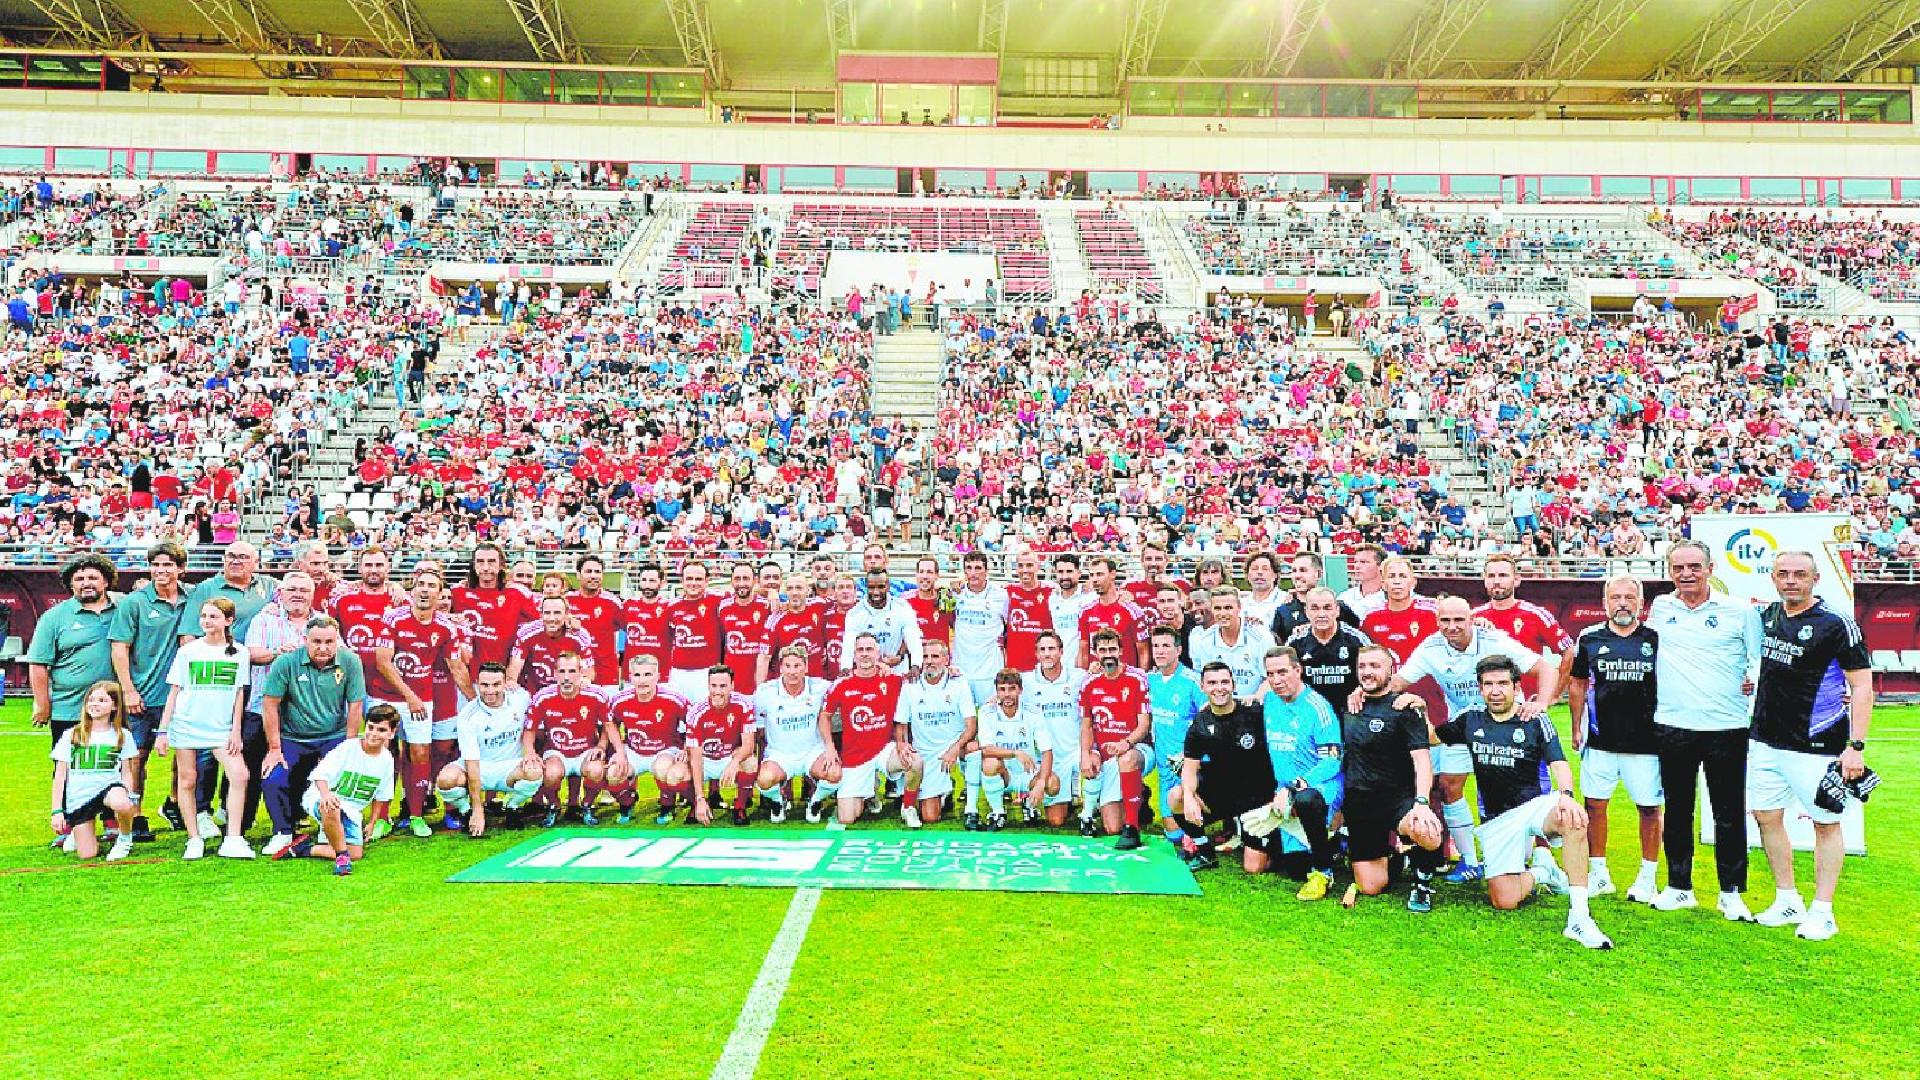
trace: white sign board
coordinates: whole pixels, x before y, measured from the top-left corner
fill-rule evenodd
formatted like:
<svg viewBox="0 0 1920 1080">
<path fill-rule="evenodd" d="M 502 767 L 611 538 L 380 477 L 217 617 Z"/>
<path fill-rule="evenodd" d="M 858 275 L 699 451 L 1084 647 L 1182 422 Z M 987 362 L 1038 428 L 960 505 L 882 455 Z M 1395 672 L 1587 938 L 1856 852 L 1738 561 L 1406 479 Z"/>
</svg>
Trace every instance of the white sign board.
<svg viewBox="0 0 1920 1080">
<path fill-rule="evenodd" d="M 844 298 L 850 289 L 865 290 L 876 284 L 911 292 L 917 307 L 931 284 L 937 288 L 937 294 L 944 303 L 983 303 L 987 282 L 998 277 L 996 256 L 985 253 L 947 252 L 907 252 L 836 250 L 831 252 L 822 282 L 822 297 L 837 301 Z"/>
<path fill-rule="evenodd" d="M 1762 607 L 1778 599 L 1770 578 L 1774 558 L 1780 551 L 1810 551 L 1820 576 L 1815 591 L 1828 608 L 1853 618 L 1855 612 L 1851 574 L 1840 553 L 1851 544 L 1852 519 L 1846 514 L 1752 514 L 1744 515 L 1701 515 L 1692 519 L 1691 536 L 1707 544 L 1713 555 L 1713 590 Z M 1840 822 L 1849 854 L 1866 854 L 1863 807 L 1859 802 L 1850 799 Z M 1788 832 L 1796 850 L 1813 849 L 1813 827 L 1803 808 L 1791 805 L 1787 812 Z M 1711 844 L 1714 840 L 1710 801 L 1704 781 L 1699 785 L 1702 803 L 1699 819 L 1702 842 Z M 1749 848 L 1761 846 L 1757 827 L 1749 816 L 1746 825 Z"/>
</svg>

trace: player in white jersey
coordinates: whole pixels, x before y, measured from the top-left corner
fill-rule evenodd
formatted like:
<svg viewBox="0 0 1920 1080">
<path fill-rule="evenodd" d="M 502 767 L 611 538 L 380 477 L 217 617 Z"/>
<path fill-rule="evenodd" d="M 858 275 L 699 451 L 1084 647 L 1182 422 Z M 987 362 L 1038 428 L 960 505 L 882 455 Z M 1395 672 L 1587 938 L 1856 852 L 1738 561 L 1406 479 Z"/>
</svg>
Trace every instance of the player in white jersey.
<svg viewBox="0 0 1920 1080">
<path fill-rule="evenodd" d="M 1053 631 L 1042 633 L 1036 645 L 1037 669 L 1024 675 L 1021 699 L 1024 707 L 1034 711 L 1046 732 L 1050 744 L 1065 753 L 1078 747 L 1082 722 L 1080 694 L 1088 676 L 1087 671 L 1064 664 L 1062 637 Z M 1049 823 L 1055 826 L 1065 825 L 1070 815 L 1072 801 L 1083 785 L 1079 769 L 1056 763 L 1058 787 L 1049 791 L 1046 812 Z"/>
<path fill-rule="evenodd" d="M 923 644 L 924 667 L 920 678 L 909 681 L 903 689 L 901 717 L 909 726 L 912 749 L 918 761 L 907 769 L 902 814 L 910 829 L 940 820 L 945 798 L 953 792 L 952 770 L 965 758 L 971 757 L 970 772 L 979 768 L 977 745 L 973 746 L 976 704 L 970 681 L 949 669 L 947 644 L 932 638 Z"/>
<path fill-rule="evenodd" d="M 995 678 L 996 699 L 981 707 L 976 714 L 977 736 L 983 760 L 983 780 L 990 811 L 985 829 L 997 832 L 1007 824 L 1002 797 L 1009 786 L 1020 792 L 1028 822 L 1038 818 L 1042 805 L 1059 790 L 1060 783 L 1046 724 L 1023 699 L 1021 673 L 1007 668 Z"/>
<path fill-rule="evenodd" d="M 821 821 L 823 801 L 835 794 L 840 778 L 840 767 L 826 764 L 827 745 L 820 738 L 818 723 L 829 687 L 827 680 L 808 678 L 809 657 L 806 645 L 798 644 L 785 646 L 778 655 L 778 678 L 759 687 L 752 696 L 756 724 L 765 749 L 756 781 L 762 800 L 769 805 L 769 821 L 778 824 L 787 821 L 789 778 L 806 778 L 813 782 L 805 813 L 809 823 Z"/>
<path fill-rule="evenodd" d="M 1062 644 L 1064 665 L 1070 669 L 1079 669 L 1079 628 L 1081 614 L 1099 598 L 1081 587 L 1081 564 L 1078 556 L 1068 553 L 1055 556 L 1053 563 L 1055 588 L 1048 601 L 1053 627 L 1067 629 Z"/>
<path fill-rule="evenodd" d="M 475 695 L 455 717 L 459 758 L 443 767 L 435 782 L 441 799 L 466 818 L 467 831 L 475 838 L 485 835 L 485 805 L 487 793 L 507 793 L 505 804 L 509 810 L 524 804 L 538 792 L 543 777 L 541 761 L 522 754 L 522 741 L 530 695 L 521 687 L 508 683 L 505 666 L 491 661 L 480 666 L 474 682 Z"/>
<path fill-rule="evenodd" d="M 988 565 L 985 555 L 975 552 L 963 557 L 964 586 L 954 592 L 951 667 L 969 683 L 972 700 L 984 701 L 991 697 L 994 677 L 1007 665 L 1004 646 L 1011 602 L 1005 589 L 988 581 Z"/>
<path fill-rule="evenodd" d="M 1243 617 L 1241 596 L 1237 588 L 1221 587 L 1209 591 L 1208 602 L 1213 620 L 1210 625 L 1196 629 L 1191 636 L 1189 647 L 1193 668 L 1198 669 L 1214 661 L 1225 663 L 1234 674 L 1236 696 L 1242 700 L 1260 700 L 1265 692 L 1264 657 L 1276 644 L 1269 628 L 1255 619 Z"/>
<path fill-rule="evenodd" d="M 1490 656 L 1506 656 L 1536 680 L 1537 692 L 1533 700 L 1519 706 L 1523 720 L 1545 715 L 1558 693 L 1558 670 L 1537 653 L 1519 644 L 1506 634 L 1478 624 L 1466 599 L 1442 596 L 1435 606 L 1439 631 L 1420 643 L 1388 685 L 1389 693 L 1400 694 L 1423 678 L 1432 677 L 1441 689 L 1450 718 L 1468 710 L 1484 708 L 1475 666 Z M 1438 746 L 1433 749 L 1433 766 L 1445 824 L 1461 861 L 1446 879 L 1454 884 L 1479 880 L 1483 872 L 1475 853 L 1471 811 L 1464 797 L 1465 782 L 1474 769 L 1471 751 L 1467 746 Z M 1358 711 L 1361 692 L 1356 690 L 1349 708 Z"/>
</svg>

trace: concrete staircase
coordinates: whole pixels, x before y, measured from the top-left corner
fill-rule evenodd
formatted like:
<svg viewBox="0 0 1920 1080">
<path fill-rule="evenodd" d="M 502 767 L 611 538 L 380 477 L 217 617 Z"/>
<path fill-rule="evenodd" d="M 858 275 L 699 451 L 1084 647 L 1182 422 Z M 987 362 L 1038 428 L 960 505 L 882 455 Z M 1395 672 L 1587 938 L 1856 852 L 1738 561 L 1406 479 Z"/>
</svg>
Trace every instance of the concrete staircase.
<svg viewBox="0 0 1920 1080">
<path fill-rule="evenodd" d="M 360 408 L 317 442 L 309 461 L 291 477 L 292 486 L 312 485 L 317 496 L 324 500 L 329 494 L 346 489 L 358 463 L 354 456 L 355 441 L 364 437 L 371 445 L 378 437 L 382 427 L 392 428 L 399 422 L 400 412 L 390 388 L 383 385 L 375 393 L 368 404 Z M 280 487 L 256 500 L 243 516 L 242 534 L 255 540 L 266 537 L 282 519 L 281 498 L 288 488 Z"/>
<path fill-rule="evenodd" d="M 1039 208 L 1043 226 L 1043 235 L 1048 246 L 1056 302 L 1070 302 L 1092 287 L 1092 277 L 1084 256 L 1073 214 L 1073 204 L 1053 202 L 1044 204 Z"/>
<path fill-rule="evenodd" d="M 877 337 L 872 379 L 872 410 L 876 415 L 907 418 L 926 427 L 937 416 L 939 392 L 944 360 L 942 338 L 932 330 L 915 328 Z"/>
<path fill-rule="evenodd" d="M 1132 220 L 1160 274 L 1166 293 L 1166 304 L 1178 308 L 1204 307 L 1206 275 L 1195 252 L 1178 223 L 1157 203 L 1128 204 L 1123 210 Z"/>
</svg>

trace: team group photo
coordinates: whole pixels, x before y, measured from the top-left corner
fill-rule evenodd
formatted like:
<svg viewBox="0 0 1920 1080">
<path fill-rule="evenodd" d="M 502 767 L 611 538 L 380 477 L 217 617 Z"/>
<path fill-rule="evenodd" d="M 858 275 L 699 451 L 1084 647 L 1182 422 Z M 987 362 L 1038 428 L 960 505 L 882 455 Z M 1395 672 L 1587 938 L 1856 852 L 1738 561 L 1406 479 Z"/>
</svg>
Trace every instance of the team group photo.
<svg viewBox="0 0 1920 1080">
<path fill-rule="evenodd" d="M 1904 0 L 1378 0 L 1084 0 L 350 0 L 0 0 L 0 816 L 0 924 L 14 976 L 0 1066 L 23 1077 L 406 1075 L 706 1078 L 1363 1074 L 1369 1077 L 1912 1077 L 1920 963 L 1920 362 L 1920 4 Z"/>
</svg>

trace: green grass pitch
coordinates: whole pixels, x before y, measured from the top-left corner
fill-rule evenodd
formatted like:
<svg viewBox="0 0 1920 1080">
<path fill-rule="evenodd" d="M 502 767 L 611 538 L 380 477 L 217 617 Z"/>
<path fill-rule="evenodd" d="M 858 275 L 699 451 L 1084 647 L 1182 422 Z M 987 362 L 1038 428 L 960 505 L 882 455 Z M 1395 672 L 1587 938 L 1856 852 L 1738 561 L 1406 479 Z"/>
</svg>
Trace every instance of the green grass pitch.
<svg viewBox="0 0 1920 1080">
<path fill-rule="evenodd" d="M 1291 883 L 1225 868 L 1202 875 L 1204 898 L 826 891 L 758 1069 L 761 1077 L 1272 1076 L 1779 1077 L 1916 1075 L 1913 1033 L 1920 1024 L 1920 844 L 1910 829 L 1920 805 L 1920 712 L 1892 707 L 1879 712 L 1868 761 L 1887 778 L 1868 810 L 1869 857 L 1849 859 L 1836 910 L 1843 933 L 1828 944 L 1801 943 L 1788 931 L 1725 924 L 1709 908 L 1663 916 L 1613 896 L 1593 903 L 1617 950 L 1594 955 L 1559 937 L 1566 901 L 1549 900 L 1508 915 L 1491 911 L 1479 889 L 1444 887 L 1431 917 L 1410 916 L 1395 897 L 1342 908 L 1295 901 Z M 789 904 L 788 890 L 558 885 L 450 885 L 443 879 L 528 835 L 387 839 L 344 881 L 322 863 L 180 863 L 178 833 L 136 850 L 137 865 L 81 867 L 44 847 L 49 745 L 15 701 L 0 716 L 0 1030 L 0 1076 L 33 1077 L 269 1075 L 703 1078 L 711 1072 Z M 1636 866 L 1631 808 L 1615 801 L 1610 857 L 1622 889 Z M 1751 894 L 1757 911 L 1774 885 L 1755 851 Z M 1712 858 L 1703 851 L 1701 890 L 1711 896 Z M 1801 856 L 1802 892 L 1811 890 L 1811 856 Z"/>
</svg>

